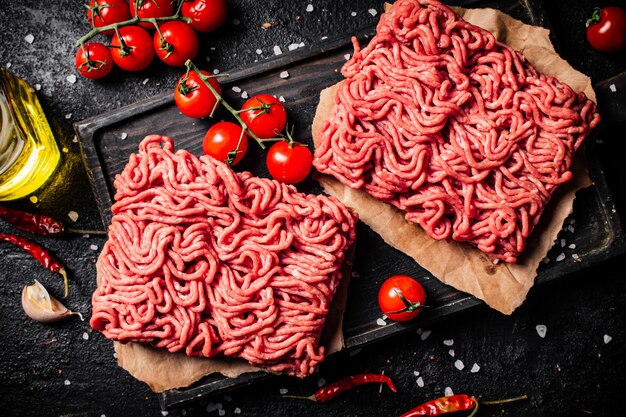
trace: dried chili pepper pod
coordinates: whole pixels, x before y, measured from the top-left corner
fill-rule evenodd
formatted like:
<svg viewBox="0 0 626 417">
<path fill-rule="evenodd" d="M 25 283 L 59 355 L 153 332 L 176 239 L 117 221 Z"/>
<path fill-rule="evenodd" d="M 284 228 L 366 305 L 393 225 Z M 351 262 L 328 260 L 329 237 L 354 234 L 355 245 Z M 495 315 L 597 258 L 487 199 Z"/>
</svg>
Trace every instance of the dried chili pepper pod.
<svg viewBox="0 0 626 417">
<path fill-rule="evenodd" d="M 68 233 L 79 234 L 105 234 L 105 232 L 92 230 L 81 230 L 66 228 L 64 223 L 51 217 L 45 215 L 26 212 L 5 207 L 0 207 L 0 219 L 5 221 L 24 231 L 47 237 L 60 237 L 64 236 Z"/>
<path fill-rule="evenodd" d="M 399 416 L 402 417 L 435 416 L 462 411 L 474 410 L 468 417 L 474 416 L 478 410 L 479 402 L 476 397 L 462 394 L 448 396 L 442 397 L 428 401 Z M 527 399 L 526 395 L 502 400 L 488 401 L 480 401 L 480 404 L 487 405 L 494 405 L 507 403 Z"/>
<path fill-rule="evenodd" d="M 47 269 L 53 272 L 59 273 L 63 277 L 64 283 L 64 297 L 67 297 L 69 288 L 67 272 L 62 264 L 46 249 L 37 243 L 27 238 L 15 235 L 0 233 L 0 240 L 11 243 L 20 248 L 37 260 Z"/>
<path fill-rule="evenodd" d="M 292 398 L 312 400 L 316 402 L 323 403 L 330 401 L 342 394 L 344 392 L 366 384 L 377 383 L 383 383 L 387 385 L 392 392 L 397 392 L 392 380 L 388 376 L 380 374 L 360 374 L 347 377 L 321 388 L 312 395 L 307 397 L 284 395 L 283 398 Z"/>
</svg>

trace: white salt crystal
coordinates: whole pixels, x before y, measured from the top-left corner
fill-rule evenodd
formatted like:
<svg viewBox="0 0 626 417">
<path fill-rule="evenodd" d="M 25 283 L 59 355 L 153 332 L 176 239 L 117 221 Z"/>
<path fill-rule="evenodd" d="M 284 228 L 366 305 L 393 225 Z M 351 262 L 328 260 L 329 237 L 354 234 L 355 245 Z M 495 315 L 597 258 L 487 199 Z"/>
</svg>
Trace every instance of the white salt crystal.
<svg viewBox="0 0 626 417">
<path fill-rule="evenodd" d="M 536 329 L 537 333 L 541 338 L 545 338 L 547 331 L 547 327 L 544 325 L 543 325 L 539 324 L 541 325 L 536 325 Z"/>
<path fill-rule="evenodd" d="M 422 341 L 424 341 L 431 335 L 432 331 L 428 330 L 426 330 L 422 332 L 420 337 Z"/>
<path fill-rule="evenodd" d="M 573 243 L 569 245 L 568 248 L 573 249 L 577 248 L 576 247 L 576 244 L 573 244 Z"/>
<path fill-rule="evenodd" d="M 65 380 L 64 383 L 64 385 L 68 386 L 72 383 L 68 380 Z"/>
<path fill-rule="evenodd" d="M 306 11 L 309 12 L 313 12 L 314 8 L 312 4 L 308 4 L 306 8 Z"/>
<path fill-rule="evenodd" d="M 350 54 L 346 54 L 345 53 L 344 58 L 346 61 L 350 59 L 351 55 Z"/>
<path fill-rule="evenodd" d="M 281 77 L 279 78 L 285 79 L 289 77 L 289 75 L 288 71 L 282 71 L 279 76 Z"/>
<path fill-rule="evenodd" d="M 358 14 L 356 12 L 352 11 L 351 14 L 352 17 L 356 16 Z"/>
<path fill-rule="evenodd" d="M 128 136 L 129 135 L 125 132 L 121 133 L 120 139 L 123 140 L 125 140 Z"/>
<path fill-rule="evenodd" d="M 79 216 L 77 212 L 72 210 L 67 213 L 68 218 L 73 222 L 75 222 L 78 220 Z"/>
<path fill-rule="evenodd" d="M 243 91 L 241 94 L 241 98 L 245 99 L 249 98 L 249 96 L 247 92 L 248 91 Z"/>
<path fill-rule="evenodd" d="M 40 91 L 42 87 L 41 84 L 35 84 L 35 89 L 38 91 Z"/>
<path fill-rule="evenodd" d="M 224 416 L 226 414 L 225 410 L 221 409 L 218 410 L 218 415 L 220 416 Z"/>
<path fill-rule="evenodd" d="M 608 344 L 612 339 L 612 337 L 606 334 L 603 336 L 603 340 L 605 344 Z"/>
<path fill-rule="evenodd" d="M 328 36 L 324 36 L 319 39 L 324 40 L 328 39 Z"/>
<path fill-rule="evenodd" d="M 89 338 L 89 334 L 86 332 L 84 332 L 82 336 L 82 337 L 84 340 L 88 340 Z"/>
<path fill-rule="evenodd" d="M 575 229 L 572 225 L 569 225 L 567 229 L 570 233 L 574 233 Z"/>
<path fill-rule="evenodd" d="M 213 72 L 214 75 L 216 75 L 220 73 L 219 69 L 214 69 Z"/>
<path fill-rule="evenodd" d="M 378 318 L 376 322 L 377 325 L 382 326 L 386 326 L 387 324 L 382 318 Z"/>
<path fill-rule="evenodd" d="M 317 382 L 317 386 L 320 387 L 324 386 L 326 384 L 326 380 L 324 378 L 320 378 Z"/>
<path fill-rule="evenodd" d="M 579 260 L 579 255 L 574 253 L 573 255 L 572 253 L 572 258 L 576 260 Z"/>
<path fill-rule="evenodd" d="M 301 48 L 305 46 L 305 43 L 303 42 L 301 42 L 297 45 Z"/>
<path fill-rule="evenodd" d="M 565 239 L 561 239 L 560 242 L 561 247 L 565 247 L 566 243 L 566 240 Z"/>
<path fill-rule="evenodd" d="M 611 92 L 615 93 L 617 90 L 616 86 L 614 85 L 616 84 L 611 84 L 609 87 L 609 88 L 611 91 Z"/>
<path fill-rule="evenodd" d="M 117 353 L 115 352 L 114 351 L 113 356 L 116 360 L 118 357 Z"/>
<path fill-rule="evenodd" d="M 161 411 L 161 414 L 165 417 L 170 413 L 167 411 Z"/>
<path fill-rule="evenodd" d="M 73 143 L 78 143 L 78 137 L 76 136 L 74 136 L 72 140 Z M 89 237 L 89 235 L 86 236 Z"/>
<path fill-rule="evenodd" d="M 292 50 L 298 49 L 299 45 L 296 43 L 291 43 L 293 44 L 288 45 L 288 50 L 290 51 L 294 51 Z"/>
<path fill-rule="evenodd" d="M 273 47 L 273 51 L 275 55 L 280 55 L 282 54 L 282 50 L 281 50 L 280 46 L 276 45 Z"/>
<path fill-rule="evenodd" d="M 142 82 L 142 85 L 146 85 L 149 81 L 149 78 L 145 78 Z"/>
<path fill-rule="evenodd" d="M 444 395 L 446 396 L 450 396 L 454 395 L 454 393 L 451 387 L 446 387 L 444 391 Z"/>
<path fill-rule="evenodd" d="M 480 368 L 480 366 L 476 363 L 474 363 L 470 371 L 471 373 L 475 373 L 479 372 Z"/>
<path fill-rule="evenodd" d="M 455 357 L 455 353 L 454 349 L 450 349 L 448 352 L 448 353 L 451 357 Z"/>
<path fill-rule="evenodd" d="M 236 93 L 241 93 L 241 91 L 242 91 L 240 87 L 236 86 L 233 86 L 232 88 L 232 92 L 233 91 Z"/>
<path fill-rule="evenodd" d="M 13 63 L 9 62 L 5 65 L 6 69 L 7 69 L 11 68 L 12 64 Z"/>
<path fill-rule="evenodd" d="M 67 76 L 66 79 L 69 83 L 74 84 L 77 80 L 76 76 L 73 74 L 71 74 Z"/>
<path fill-rule="evenodd" d="M 238 406 L 236 409 L 235 407 L 234 414 L 241 414 L 241 410 Z"/>
<path fill-rule="evenodd" d="M 101 414 L 101 416 L 99 417 L 106 417 L 106 415 L 105 414 Z"/>
<path fill-rule="evenodd" d="M 455 367 L 459 370 L 463 370 L 465 366 L 464 367 L 464 363 L 460 360 L 456 360 L 454 364 Z"/>
<path fill-rule="evenodd" d="M 91 246 L 90 244 L 90 248 L 92 251 L 96 251 L 98 250 L 98 246 L 94 244 L 92 244 Z"/>
<path fill-rule="evenodd" d="M 24 38 L 24 39 L 27 43 L 32 44 L 34 41 L 34 36 L 31 34 L 27 34 Z"/>
<path fill-rule="evenodd" d="M 285 98 L 282 96 L 280 96 L 279 99 L 279 101 L 284 103 L 285 102 Z"/>
<path fill-rule="evenodd" d="M 413 372 L 414 376 L 419 376 L 419 371 L 415 371 Z"/>
<path fill-rule="evenodd" d="M 279 391 L 280 394 L 283 395 L 287 394 L 288 393 L 288 389 L 284 388 L 281 388 Z"/>
<path fill-rule="evenodd" d="M 454 344 L 454 340 L 452 339 L 448 339 L 443 341 L 443 344 L 447 346 L 452 346 Z"/>
<path fill-rule="evenodd" d="M 423 388 L 424 386 L 424 382 L 422 377 L 418 377 L 420 378 L 417 378 L 416 382 L 418 386 L 418 387 Z"/>
<path fill-rule="evenodd" d="M 564 253 L 562 253 L 558 255 L 556 259 L 557 262 L 563 261 L 565 258 L 566 257 Z"/>
<path fill-rule="evenodd" d="M 256 53 L 259 55 L 261 55 L 263 51 L 260 49 L 256 49 Z"/>
<path fill-rule="evenodd" d="M 71 120 L 72 114 L 73 113 L 69 113 L 65 115 L 65 118 L 69 120 L 70 118 Z"/>
<path fill-rule="evenodd" d="M 368 12 L 370 14 L 373 16 L 376 16 L 377 15 L 377 11 L 374 9 L 369 9 Z"/>
</svg>

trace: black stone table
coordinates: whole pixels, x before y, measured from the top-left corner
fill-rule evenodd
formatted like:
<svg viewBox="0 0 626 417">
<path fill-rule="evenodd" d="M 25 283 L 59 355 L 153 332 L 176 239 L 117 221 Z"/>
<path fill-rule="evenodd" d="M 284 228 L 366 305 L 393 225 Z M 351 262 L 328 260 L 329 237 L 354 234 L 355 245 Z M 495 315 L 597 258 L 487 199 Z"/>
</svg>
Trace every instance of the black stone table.
<svg viewBox="0 0 626 417">
<path fill-rule="evenodd" d="M 319 376 L 302 381 L 279 377 L 224 395 L 200 400 L 168 414 L 194 416 L 238 415 L 247 416 L 395 416 L 426 400 L 443 395 L 447 386 L 457 393 L 471 393 L 491 399 L 526 394 L 531 400 L 505 407 L 484 407 L 479 414 L 486 416 L 626 416 L 623 400 L 626 383 L 626 296 L 625 255 L 546 286 L 532 289 L 525 303 L 510 317 L 482 307 L 437 324 L 418 335 L 413 332 L 372 345 L 342 361 L 329 360 Z M 35 278 L 45 283 L 57 296 L 63 292 L 60 280 L 13 247 L 0 244 L 0 416 L 160 416 L 158 397 L 116 365 L 111 343 L 76 319 L 48 326 L 27 319 L 20 306 L 21 288 Z M 12 206 L 41 211 L 64 219 L 72 209 L 80 215 L 76 226 L 85 229 L 102 228 L 78 145 L 73 140 L 72 123 L 169 90 L 181 71 L 156 63 L 140 74 L 127 74 L 117 70 L 107 79 L 96 83 L 79 77 L 74 84 L 66 78 L 73 73 L 74 41 L 88 30 L 82 1 L 0 0 L 0 64 L 34 85 L 40 84 L 39 97 L 61 144 L 70 150 L 63 156 L 64 174 L 54 179 L 54 186 L 42 193 L 36 208 L 28 200 L 15 202 Z M 219 31 L 202 37 L 199 62 L 222 71 L 247 66 L 272 55 L 274 44 L 286 51 L 289 44 L 304 42 L 309 45 L 322 37 L 357 29 L 379 19 L 368 12 L 369 8 L 381 13 L 381 2 L 368 0 L 260 1 L 238 0 L 229 2 L 229 20 Z M 577 0 L 547 0 L 536 5 L 544 8 L 561 56 L 597 82 L 626 70 L 625 56 L 606 56 L 591 50 L 584 38 L 584 20 L 596 2 Z M 67 306 L 90 316 L 90 297 L 95 287 L 95 261 L 105 238 L 78 236 L 62 240 L 35 238 L 55 252 L 71 270 L 72 285 Z M 321 377 L 329 382 L 350 374 L 381 371 L 393 375 L 400 392 L 396 396 L 372 386 L 348 394 L 328 405 L 281 398 L 280 390 L 302 395 L 314 392 Z M 608 160 L 606 170 L 622 214 L 626 203 L 625 139 L 623 130 L 607 140 L 602 149 Z M 545 338 L 538 337 L 536 325 L 547 326 Z M 13 228 L 0 223 L 0 232 L 15 232 Z M 626 7 L 626 1 L 609 0 L 605 2 Z M 463 371 L 455 368 L 457 358 L 465 363 Z M 260 25 L 270 21 L 273 26 L 265 31 Z M 470 372 L 475 362 L 481 369 Z M 31 33 L 32 44 L 24 39 Z"/>
</svg>

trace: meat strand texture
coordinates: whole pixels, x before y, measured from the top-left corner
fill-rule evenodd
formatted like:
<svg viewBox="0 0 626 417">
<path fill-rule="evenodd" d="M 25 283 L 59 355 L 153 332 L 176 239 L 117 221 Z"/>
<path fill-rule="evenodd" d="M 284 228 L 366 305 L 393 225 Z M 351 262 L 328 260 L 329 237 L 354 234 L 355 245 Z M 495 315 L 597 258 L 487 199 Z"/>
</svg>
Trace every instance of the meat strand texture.
<svg viewBox="0 0 626 417">
<path fill-rule="evenodd" d="M 494 258 L 515 263 L 547 203 L 558 186 L 572 178 L 571 166 L 573 154 L 600 119 L 594 103 L 568 86 L 535 70 L 520 53 L 497 41 L 491 33 L 464 21 L 449 8 L 435 0 L 399 0 L 381 17 L 376 34 L 363 50 L 354 39 L 355 54 L 341 69 L 345 79 L 339 86 L 330 118 L 323 124 L 314 159 L 316 170 L 335 177 L 347 186 L 365 191 L 372 196 L 404 211 L 407 220 L 417 223 L 433 238 L 468 242 Z"/>
<path fill-rule="evenodd" d="M 300 194 L 294 187 L 245 173 L 235 173 L 227 165 L 208 156 L 198 158 L 185 151 L 175 152 L 171 138 L 152 135 L 143 140 L 123 171 L 115 180 L 116 194 L 108 240 L 99 259 L 100 283 L 92 298 L 93 312 L 90 324 L 108 338 L 122 342 L 148 343 L 171 352 L 183 351 L 190 356 L 214 357 L 220 355 L 242 358 L 256 366 L 301 377 L 309 375 L 324 357 L 324 348 L 318 344 L 331 301 L 342 276 L 341 269 L 349 247 L 354 243 L 356 215 L 331 196 Z"/>
</svg>

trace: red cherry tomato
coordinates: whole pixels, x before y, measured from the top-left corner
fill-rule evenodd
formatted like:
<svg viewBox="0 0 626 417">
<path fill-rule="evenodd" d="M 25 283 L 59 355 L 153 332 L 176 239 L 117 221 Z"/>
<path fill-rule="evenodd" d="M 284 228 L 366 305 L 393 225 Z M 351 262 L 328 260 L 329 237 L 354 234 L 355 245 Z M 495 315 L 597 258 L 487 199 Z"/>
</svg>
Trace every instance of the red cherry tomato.
<svg viewBox="0 0 626 417">
<path fill-rule="evenodd" d="M 119 32 L 124 44 L 124 48 L 116 33 L 111 40 L 111 54 L 115 63 L 121 68 L 127 71 L 140 71 L 149 66 L 154 57 L 154 50 L 152 44 L 152 38 L 147 31 L 138 26 L 127 26 L 119 28 Z"/>
<path fill-rule="evenodd" d="M 209 32 L 215 30 L 223 24 L 227 16 L 227 6 L 225 0 L 192 0 L 183 2 L 181 13 L 183 17 L 187 17 L 192 19 L 191 26 L 196 30 L 200 32 Z"/>
<path fill-rule="evenodd" d="M 188 77 L 185 75 L 181 76 L 175 87 L 174 96 L 175 102 L 179 110 L 186 116 L 196 118 L 202 118 L 210 115 L 213 110 L 216 106 L 217 100 L 211 91 L 202 81 L 194 71 L 190 71 Z M 220 84 L 216 78 L 209 78 L 208 83 L 221 95 L 221 89 Z M 209 76 L 208 72 L 201 70 L 202 75 Z"/>
<path fill-rule="evenodd" d="M 75 65 L 79 73 L 86 78 L 95 79 L 99 79 L 104 77 L 110 73 L 114 65 L 110 50 L 104 44 L 96 42 L 87 43 L 77 50 L 75 60 Z"/>
<path fill-rule="evenodd" d="M 198 51 L 198 40 L 195 32 L 190 25 L 181 21 L 171 21 L 163 24 L 160 28 L 161 35 L 155 31 L 153 44 L 157 56 L 165 63 L 172 66 L 183 66 L 188 59 L 193 59 L 196 55 Z"/>
<path fill-rule="evenodd" d="M 276 143 L 270 147 L 266 158 L 266 162 L 269 172 L 273 178 L 281 182 L 289 184 L 295 184 L 301 182 L 311 173 L 313 156 L 311 152 L 307 146 L 296 142 L 291 145 L 287 141 L 282 141 Z"/>
<path fill-rule="evenodd" d="M 124 21 L 130 19 L 131 17 L 128 5 L 124 0 L 91 0 L 88 7 L 87 14 L 87 19 L 92 27 L 100 27 Z M 102 32 L 108 35 L 113 34 L 113 29 Z"/>
<path fill-rule="evenodd" d="M 240 114 L 241 117 L 252 132 L 260 138 L 266 139 L 276 137 L 284 129 L 287 119 L 286 111 L 282 103 L 276 98 L 268 94 L 259 94 L 247 100 L 242 107 L 242 110 L 255 109 L 246 111 Z M 259 108 L 267 105 L 268 109 L 261 109 Z"/>
<path fill-rule="evenodd" d="M 586 33 L 588 41 L 596 50 L 607 53 L 618 52 L 626 47 L 626 11 L 618 7 L 605 7 L 601 9 L 595 7 L 592 17 L 587 20 L 587 29 Z"/>
<path fill-rule="evenodd" d="M 229 122 L 218 122 L 208 130 L 203 141 L 203 150 L 205 154 L 223 162 L 228 160 L 231 152 L 235 152 L 241 137 L 241 143 L 238 150 L 231 164 L 236 165 L 244 156 L 248 147 L 248 139 L 245 133 L 242 134 L 243 130 L 241 126 L 237 124 Z"/>
<path fill-rule="evenodd" d="M 171 0 L 131 0 L 130 5 L 130 12 L 133 18 L 135 17 L 137 8 L 139 18 L 153 18 L 170 16 L 174 14 L 174 6 Z M 153 23 L 143 22 L 139 24 L 146 29 L 154 29 Z"/>
<path fill-rule="evenodd" d="M 412 319 L 419 314 L 426 298 L 425 290 L 417 281 L 410 277 L 403 275 L 397 275 L 389 278 L 383 283 L 379 291 L 378 298 L 379 305 L 383 313 L 392 320 L 397 321 L 407 321 Z"/>
</svg>

